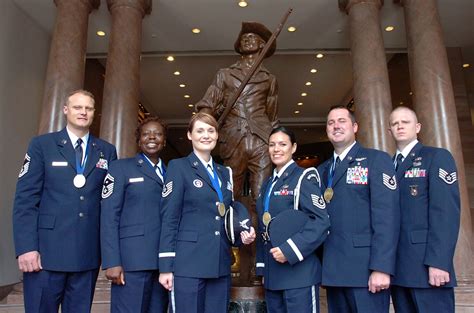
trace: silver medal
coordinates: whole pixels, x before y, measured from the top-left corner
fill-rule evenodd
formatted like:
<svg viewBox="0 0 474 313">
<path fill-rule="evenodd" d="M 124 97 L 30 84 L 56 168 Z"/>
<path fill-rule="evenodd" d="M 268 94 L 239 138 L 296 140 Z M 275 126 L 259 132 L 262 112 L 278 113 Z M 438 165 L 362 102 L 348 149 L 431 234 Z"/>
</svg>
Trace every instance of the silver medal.
<svg viewBox="0 0 474 313">
<path fill-rule="evenodd" d="M 82 188 L 86 183 L 86 179 L 84 175 L 82 174 L 78 174 L 74 177 L 73 182 L 73 183 L 76 188 Z"/>
</svg>

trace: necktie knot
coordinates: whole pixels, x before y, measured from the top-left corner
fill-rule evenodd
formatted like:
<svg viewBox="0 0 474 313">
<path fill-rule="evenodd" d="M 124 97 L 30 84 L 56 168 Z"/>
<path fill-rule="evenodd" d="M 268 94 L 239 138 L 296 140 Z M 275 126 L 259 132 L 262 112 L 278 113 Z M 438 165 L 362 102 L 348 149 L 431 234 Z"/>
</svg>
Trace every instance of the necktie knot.
<svg viewBox="0 0 474 313">
<path fill-rule="evenodd" d="M 80 147 L 82 145 L 83 141 L 81 138 L 78 138 L 76 142 L 76 148 Z"/>
</svg>

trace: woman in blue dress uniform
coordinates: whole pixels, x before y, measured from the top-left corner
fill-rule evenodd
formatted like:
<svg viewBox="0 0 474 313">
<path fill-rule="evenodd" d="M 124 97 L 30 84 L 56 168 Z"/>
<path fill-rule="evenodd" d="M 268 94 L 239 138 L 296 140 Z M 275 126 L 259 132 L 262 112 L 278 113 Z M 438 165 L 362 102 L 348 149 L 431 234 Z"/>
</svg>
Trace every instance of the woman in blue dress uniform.
<svg viewBox="0 0 474 313">
<path fill-rule="evenodd" d="M 160 204 L 165 172 L 165 167 L 159 155 L 166 143 L 166 136 L 164 124 L 156 117 L 146 119 L 137 127 L 136 134 L 137 142 L 141 152 L 132 158 L 118 160 L 112 163 L 105 179 L 102 194 L 101 225 L 101 236 L 102 268 L 106 270 L 106 277 L 112 281 L 111 296 L 111 312 L 148 313 L 162 313 L 167 312 L 168 302 L 168 293 L 158 281 L 158 264 L 159 238 L 161 230 Z"/>
<path fill-rule="evenodd" d="M 192 143 L 193 151 L 189 156 L 170 161 L 162 197 L 162 229 L 160 243 L 159 263 L 161 272 L 159 280 L 164 287 L 171 291 L 171 308 L 173 312 L 184 313 L 227 313 L 231 279 L 230 274 L 231 258 L 229 241 L 226 236 L 224 226 L 224 214 L 233 201 L 231 170 L 213 161 L 210 153 L 216 145 L 218 137 L 216 120 L 209 114 L 197 113 L 190 120 L 187 136 Z M 251 243 L 255 237 L 255 232 L 252 227 L 249 232 L 242 232 L 240 242 L 247 244 Z"/>
<path fill-rule="evenodd" d="M 327 235 L 329 227 L 329 219 L 325 207 L 325 203 L 321 194 L 319 174 L 315 168 L 304 169 L 300 167 L 293 161 L 292 156 L 297 147 L 294 133 L 284 127 L 277 127 L 271 133 L 269 139 L 269 154 L 275 168 L 271 177 L 262 185 L 261 194 L 257 202 L 257 212 L 259 219 L 258 229 L 260 234 L 265 232 L 266 226 L 270 222 L 270 238 L 263 236 L 257 236 L 257 275 L 262 275 L 265 289 L 265 297 L 267 305 L 267 311 L 273 313 L 307 313 L 319 312 L 319 287 L 321 280 L 321 264 L 315 251 L 323 242 Z M 287 233 L 296 220 L 289 219 L 279 222 L 277 227 L 278 214 L 289 210 L 299 210 L 307 215 L 307 222 L 295 233 Z M 272 234 L 278 234 L 287 240 L 274 246 L 272 242 Z"/>
</svg>

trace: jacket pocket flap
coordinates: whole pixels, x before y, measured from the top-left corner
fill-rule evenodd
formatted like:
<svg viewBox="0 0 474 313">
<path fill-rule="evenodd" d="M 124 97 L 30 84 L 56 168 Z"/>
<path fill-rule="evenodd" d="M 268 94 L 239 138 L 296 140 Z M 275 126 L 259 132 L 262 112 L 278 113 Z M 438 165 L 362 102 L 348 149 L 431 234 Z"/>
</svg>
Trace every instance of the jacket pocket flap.
<svg viewBox="0 0 474 313">
<path fill-rule="evenodd" d="M 411 241 L 413 243 L 425 243 L 427 242 L 427 238 L 428 232 L 427 230 L 415 230 L 410 233 Z"/>
<path fill-rule="evenodd" d="M 353 246 L 356 247 L 370 247 L 371 245 L 371 235 L 369 234 L 362 234 L 358 235 L 353 235 Z"/>
<path fill-rule="evenodd" d="M 53 215 L 40 214 L 39 217 L 38 224 L 38 228 L 47 229 L 54 229 L 55 223 L 55 218 L 57 218 Z"/>
<path fill-rule="evenodd" d="M 144 234 L 144 226 L 142 225 L 132 225 L 130 226 L 125 226 L 121 228 L 120 229 L 120 238 L 132 237 L 137 236 L 143 236 Z"/>
<path fill-rule="evenodd" d="M 198 234 L 196 231 L 181 231 L 178 233 L 177 240 L 182 241 L 184 241 L 197 242 Z"/>
</svg>

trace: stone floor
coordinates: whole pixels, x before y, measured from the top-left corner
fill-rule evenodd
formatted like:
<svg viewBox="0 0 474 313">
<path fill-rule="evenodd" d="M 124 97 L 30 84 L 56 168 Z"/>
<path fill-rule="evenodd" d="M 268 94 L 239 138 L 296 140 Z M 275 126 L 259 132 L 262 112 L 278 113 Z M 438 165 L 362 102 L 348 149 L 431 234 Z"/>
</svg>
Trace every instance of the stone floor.
<svg viewBox="0 0 474 313">
<path fill-rule="evenodd" d="M 110 283 L 102 275 L 100 275 L 96 285 L 96 289 L 92 309 L 92 313 L 108 313 L 110 309 Z M 15 285 L 14 289 L 4 300 L 0 301 L 0 313 L 24 313 L 23 302 L 22 284 L 20 283 Z M 469 290 L 464 296 L 460 289 L 456 291 L 456 313 L 474 313 L 474 305 L 472 305 L 473 299 L 471 300 L 472 290 Z M 263 303 L 252 303 L 252 301 L 243 302 L 238 304 L 234 303 L 231 304 L 229 313 L 256 313 L 265 312 L 264 305 Z M 321 313 L 327 313 L 325 292 L 322 288 L 320 297 L 321 307 Z M 391 308 L 391 313 L 393 313 L 393 308 Z"/>
</svg>

